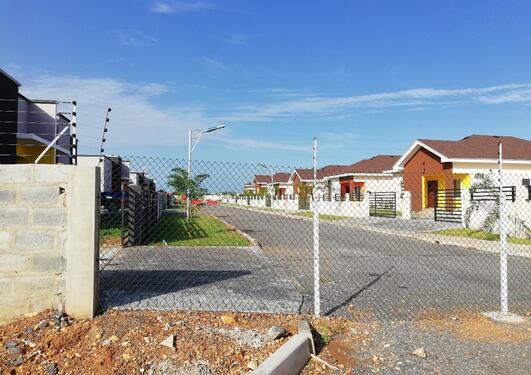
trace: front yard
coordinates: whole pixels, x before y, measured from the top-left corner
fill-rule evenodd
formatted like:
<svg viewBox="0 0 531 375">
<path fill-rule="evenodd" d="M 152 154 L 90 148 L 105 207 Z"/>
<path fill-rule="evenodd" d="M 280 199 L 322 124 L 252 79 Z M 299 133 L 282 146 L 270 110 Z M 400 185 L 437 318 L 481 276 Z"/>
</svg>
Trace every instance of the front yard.
<svg viewBox="0 0 531 375">
<path fill-rule="evenodd" d="M 230 228 L 218 219 L 212 216 L 206 215 L 200 215 L 194 216 L 189 220 L 180 214 L 172 213 L 162 217 L 155 226 L 148 237 L 147 245 L 157 245 L 166 244 L 172 246 L 249 246 L 249 241 L 233 228 Z"/>
<path fill-rule="evenodd" d="M 212 216 L 206 215 L 197 215 L 188 220 L 180 213 L 174 212 L 163 215 L 153 228 L 147 233 L 146 245 L 194 246 L 249 246 L 249 241 L 233 228 L 230 228 L 218 219 Z M 103 246 L 120 246 L 122 233 L 120 220 L 113 220 L 102 218 L 100 232 L 100 241 Z"/>
<path fill-rule="evenodd" d="M 475 230 L 468 228 L 453 228 L 451 229 L 440 230 L 433 233 L 438 234 L 451 236 L 471 238 L 484 240 L 491 241 L 499 241 L 501 237 L 497 234 L 479 230 Z M 508 237 L 508 242 L 514 244 L 527 245 L 531 245 L 531 238 L 524 238 Z"/>
</svg>

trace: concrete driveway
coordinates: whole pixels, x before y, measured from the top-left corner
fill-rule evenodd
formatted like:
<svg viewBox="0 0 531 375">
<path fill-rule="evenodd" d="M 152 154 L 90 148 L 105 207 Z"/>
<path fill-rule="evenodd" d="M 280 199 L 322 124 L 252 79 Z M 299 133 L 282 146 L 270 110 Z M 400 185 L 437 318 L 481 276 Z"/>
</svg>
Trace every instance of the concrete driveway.
<svg viewBox="0 0 531 375">
<path fill-rule="evenodd" d="M 322 221 L 320 237 L 321 249 L 321 295 L 322 311 L 329 314 L 370 313 L 380 318 L 392 319 L 413 317 L 434 310 L 442 311 L 455 310 L 477 311 L 496 310 L 499 305 L 499 255 L 467 248 L 467 239 L 462 239 L 460 246 L 438 244 L 422 240 L 364 229 L 360 227 Z M 215 215 L 257 239 L 262 246 L 262 251 L 273 265 L 273 278 L 277 275 L 284 280 L 288 278 L 304 297 L 304 310 L 308 312 L 312 305 L 313 277 L 313 259 L 312 222 L 262 211 L 254 211 L 231 206 L 205 207 L 206 212 Z M 531 258 L 509 257 L 509 298 L 512 311 L 526 313 L 531 307 Z M 410 220 L 386 225 L 407 226 L 415 225 Z"/>
<path fill-rule="evenodd" d="M 258 249 L 251 247 L 171 247 L 140 246 L 113 250 L 103 248 L 101 255 L 103 268 L 100 272 L 101 293 L 99 306 L 104 310 L 110 308 L 167 310 L 178 309 L 185 309 L 209 311 L 224 311 L 298 313 L 302 305 L 303 297 L 297 288 L 286 278 L 281 277 L 282 273 L 275 269 L 275 264 Z"/>
</svg>

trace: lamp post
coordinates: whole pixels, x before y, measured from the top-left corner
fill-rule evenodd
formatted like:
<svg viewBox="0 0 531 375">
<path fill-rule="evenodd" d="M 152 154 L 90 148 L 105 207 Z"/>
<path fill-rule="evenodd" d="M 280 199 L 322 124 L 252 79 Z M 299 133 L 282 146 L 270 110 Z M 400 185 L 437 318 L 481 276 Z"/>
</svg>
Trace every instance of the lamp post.
<svg viewBox="0 0 531 375">
<path fill-rule="evenodd" d="M 271 167 L 267 165 L 262 163 L 258 163 L 258 167 L 259 166 L 268 170 L 271 178 L 271 199 L 273 199 L 274 191 L 274 175 Z"/>
<path fill-rule="evenodd" d="M 190 220 L 191 212 L 190 182 L 192 177 L 192 153 L 200 139 L 202 134 L 211 132 L 225 128 L 225 124 L 220 124 L 220 125 L 201 130 L 189 130 L 188 135 L 188 152 L 187 175 L 188 181 L 187 185 L 186 196 L 187 201 L 186 208 L 186 218 Z"/>
</svg>

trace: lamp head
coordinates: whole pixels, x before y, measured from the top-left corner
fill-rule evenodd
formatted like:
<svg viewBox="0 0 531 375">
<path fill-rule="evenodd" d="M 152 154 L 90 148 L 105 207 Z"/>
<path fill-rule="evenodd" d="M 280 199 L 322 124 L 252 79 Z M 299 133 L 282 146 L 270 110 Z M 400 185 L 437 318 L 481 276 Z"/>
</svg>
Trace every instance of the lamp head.
<svg viewBox="0 0 531 375">
<path fill-rule="evenodd" d="M 225 128 L 225 124 L 220 124 L 220 125 L 208 128 L 203 131 L 205 133 L 211 132 Z"/>
</svg>

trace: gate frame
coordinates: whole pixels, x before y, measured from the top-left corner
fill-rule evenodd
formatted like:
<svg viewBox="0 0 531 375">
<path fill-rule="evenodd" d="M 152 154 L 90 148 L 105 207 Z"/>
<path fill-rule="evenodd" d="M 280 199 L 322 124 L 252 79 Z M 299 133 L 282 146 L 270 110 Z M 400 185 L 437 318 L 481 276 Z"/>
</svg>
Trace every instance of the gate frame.
<svg viewBox="0 0 531 375">
<path fill-rule="evenodd" d="M 380 217 L 397 218 L 397 201 L 396 192 L 392 191 L 393 192 L 369 192 L 369 216 Z M 389 199 L 393 200 L 392 201 L 392 208 L 388 209 L 387 205 L 383 207 L 379 207 L 377 203 L 386 203 L 391 202 Z M 376 212 L 380 209 L 391 212 L 388 214 L 380 214 Z"/>
</svg>

